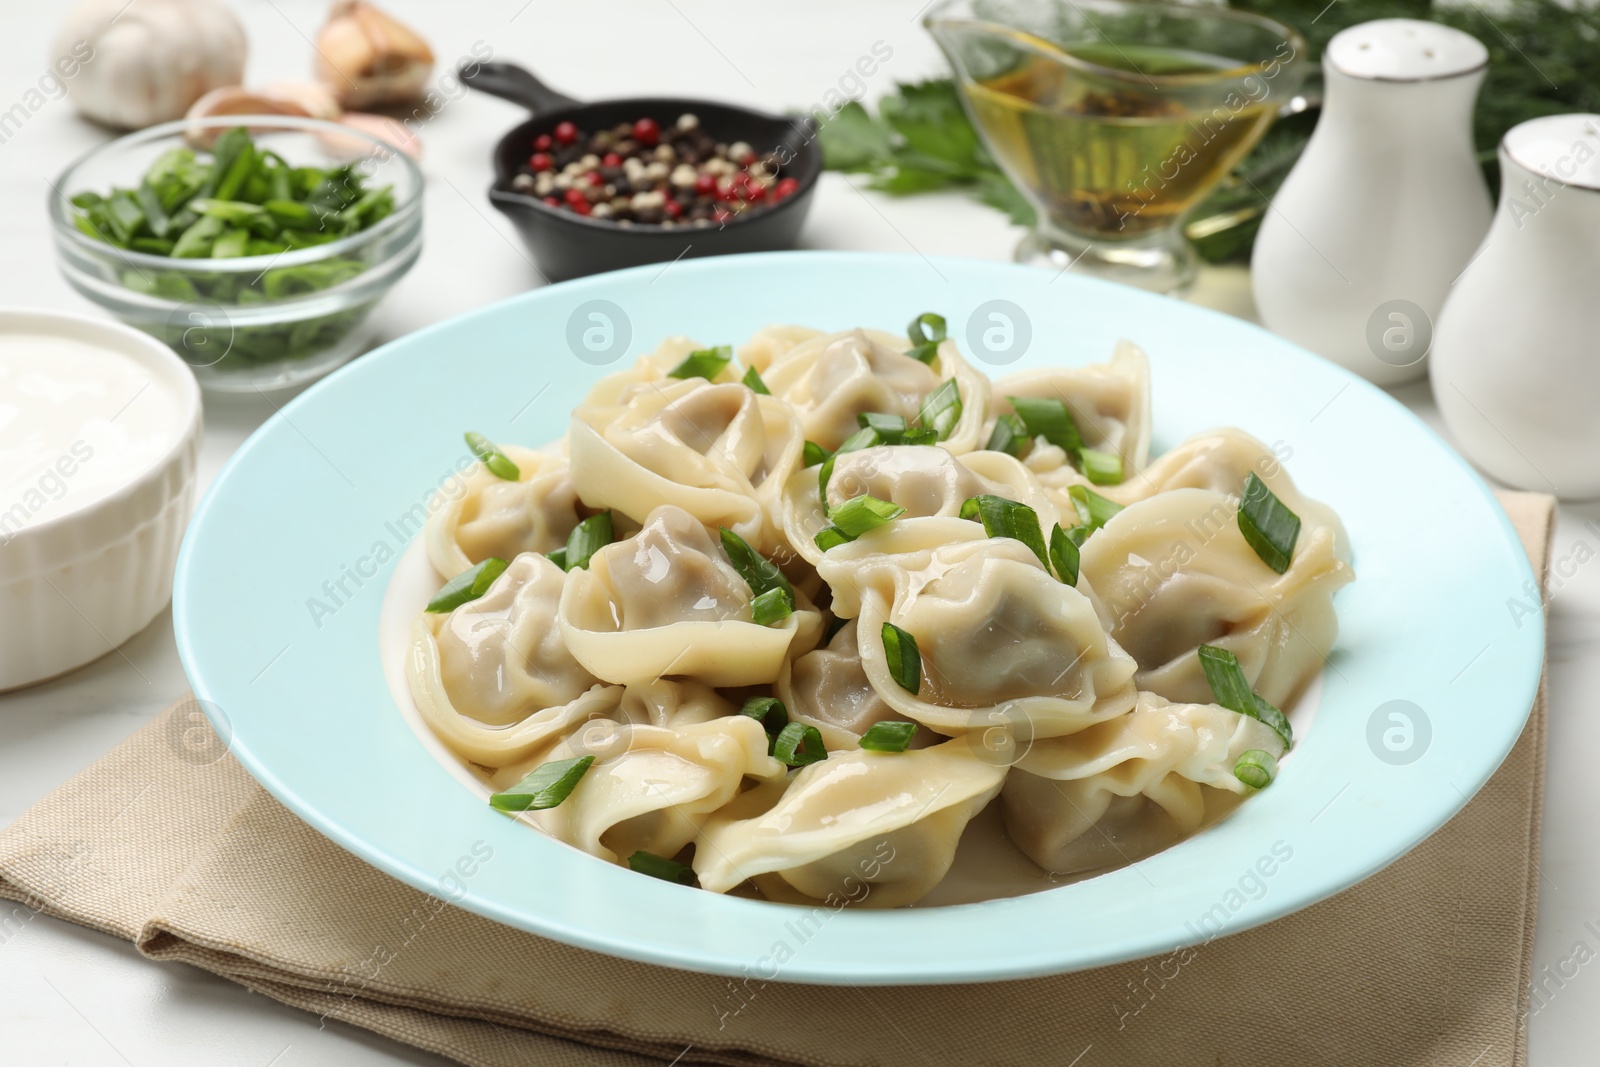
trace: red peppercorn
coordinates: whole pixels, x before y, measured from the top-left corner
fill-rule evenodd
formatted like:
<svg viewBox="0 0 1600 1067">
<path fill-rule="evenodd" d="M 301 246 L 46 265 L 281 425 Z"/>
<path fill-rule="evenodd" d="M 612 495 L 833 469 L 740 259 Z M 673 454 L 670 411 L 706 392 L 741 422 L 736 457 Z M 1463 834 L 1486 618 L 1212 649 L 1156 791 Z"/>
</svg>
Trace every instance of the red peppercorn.
<svg viewBox="0 0 1600 1067">
<path fill-rule="evenodd" d="M 725 224 L 733 218 L 733 214 L 725 208 L 719 207 L 713 212 L 712 220 L 720 225 Z"/>
<path fill-rule="evenodd" d="M 680 218 L 683 212 L 683 206 L 674 200 L 667 200 L 663 206 L 663 211 L 666 217 L 674 220 Z"/>
<path fill-rule="evenodd" d="M 743 198 L 753 203 L 766 199 L 768 192 L 767 188 L 758 184 L 751 184 L 745 191 Z"/>
<path fill-rule="evenodd" d="M 716 192 L 717 184 L 715 176 L 709 173 L 701 172 L 696 177 L 694 188 L 697 195 L 712 195 Z"/>
<path fill-rule="evenodd" d="M 794 194 L 800 188 L 797 180 L 793 178 L 783 178 L 778 181 L 774 187 L 773 191 L 775 199 L 783 199 Z"/>
<path fill-rule="evenodd" d="M 633 137 L 641 144 L 647 146 L 654 146 L 658 143 L 660 135 L 660 126 L 654 119 L 642 118 L 634 123 L 632 130 Z"/>
<path fill-rule="evenodd" d="M 553 146 L 552 137 L 548 134 L 540 134 L 535 139 L 533 145 L 535 151 L 542 152 L 547 152 Z"/>
<path fill-rule="evenodd" d="M 602 166 L 613 168 L 622 166 L 623 161 L 621 156 L 614 152 L 608 152 L 602 158 Z"/>
<path fill-rule="evenodd" d="M 592 208 L 590 204 L 585 200 L 581 200 L 570 205 L 571 209 L 577 214 L 587 216 L 591 214 Z"/>
<path fill-rule="evenodd" d="M 559 208 L 561 205 L 561 201 L 557 198 L 553 196 L 547 196 L 542 199 L 544 203 L 552 207 Z"/>
<path fill-rule="evenodd" d="M 587 206 L 588 201 L 585 194 L 581 189 L 575 188 L 568 188 L 564 194 L 564 198 L 569 205 L 577 206 L 582 205 Z"/>
<path fill-rule="evenodd" d="M 557 143 L 564 145 L 570 145 L 578 139 L 578 131 L 574 124 L 569 121 L 563 121 L 556 126 L 553 132 L 554 138 Z"/>
<path fill-rule="evenodd" d="M 553 161 L 550 155 L 544 152 L 536 152 L 531 157 L 529 163 L 532 170 L 536 172 L 541 172 L 550 170 L 553 166 Z"/>
<path fill-rule="evenodd" d="M 604 184 L 605 179 L 602 174 L 597 171 L 591 171 L 584 177 L 588 184 L 592 186 L 598 186 Z"/>
</svg>

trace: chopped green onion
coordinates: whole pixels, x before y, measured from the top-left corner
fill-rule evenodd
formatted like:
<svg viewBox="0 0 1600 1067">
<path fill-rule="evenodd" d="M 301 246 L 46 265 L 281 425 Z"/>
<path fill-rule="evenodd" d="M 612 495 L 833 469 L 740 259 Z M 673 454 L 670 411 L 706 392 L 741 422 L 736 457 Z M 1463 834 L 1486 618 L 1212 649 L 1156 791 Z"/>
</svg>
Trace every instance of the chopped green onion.
<svg viewBox="0 0 1600 1067">
<path fill-rule="evenodd" d="M 937 355 L 938 345 L 947 338 L 947 323 L 943 317 L 931 312 L 926 312 L 911 321 L 907 329 L 907 336 L 913 345 L 907 355 L 929 365 Z"/>
<path fill-rule="evenodd" d="M 770 389 L 766 385 L 756 368 L 752 367 L 747 369 L 742 379 L 743 384 L 753 392 L 759 395 L 771 395 Z"/>
<path fill-rule="evenodd" d="M 1262 750 L 1254 749 L 1243 752 L 1234 765 L 1233 772 L 1237 780 L 1254 789 L 1261 789 L 1271 784 L 1277 774 L 1278 761 L 1272 754 Z"/>
<path fill-rule="evenodd" d="M 496 557 L 490 557 L 448 581 L 426 606 L 425 610 L 430 613 L 445 613 L 481 597 L 509 565 L 506 560 Z"/>
<path fill-rule="evenodd" d="M 1280 501 L 1255 473 L 1251 471 L 1246 479 L 1237 519 L 1242 534 L 1260 558 L 1279 575 L 1288 569 L 1301 525 L 1299 517 Z"/>
<path fill-rule="evenodd" d="M 1006 498 L 990 495 L 971 497 L 963 503 L 959 513 L 961 518 L 981 521 L 987 535 L 992 538 L 1011 538 L 1019 541 L 1031 549 L 1048 572 L 1049 562 L 1040 522 L 1036 513 L 1031 507 Z"/>
<path fill-rule="evenodd" d="M 612 543 L 614 534 L 612 516 L 610 510 L 586 518 L 576 526 L 569 536 L 565 550 L 566 570 L 586 569 L 593 554 L 601 548 Z"/>
<path fill-rule="evenodd" d="M 1229 650 L 1210 645 L 1200 645 L 1198 651 L 1201 664 L 1216 703 L 1239 714 L 1259 720 L 1272 729 L 1282 738 L 1286 747 L 1292 745 L 1292 729 L 1286 716 L 1272 704 L 1252 692 L 1236 655 Z"/>
<path fill-rule="evenodd" d="M 520 480 L 520 469 L 492 442 L 483 435 L 475 432 L 467 432 L 464 436 L 467 444 L 474 454 L 492 474 L 504 480 L 515 481 Z"/>
<path fill-rule="evenodd" d="M 774 741 L 772 755 L 781 762 L 792 767 L 798 767 L 825 760 L 827 755 L 820 733 L 815 727 L 799 722 L 789 722 L 777 735 Z"/>
<path fill-rule="evenodd" d="M 917 695 L 920 689 L 921 673 L 920 655 L 915 636 L 889 622 L 884 622 L 881 629 L 881 637 L 890 674 L 900 687 L 913 695 Z"/>
<path fill-rule="evenodd" d="M 860 739 L 859 747 L 867 750 L 887 752 L 902 752 L 906 750 L 917 728 L 917 723 L 905 721 L 880 721 L 872 725 Z"/>
<path fill-rule="evenodd" d="M 865 429 L 871 429 L 877 433 L 883 443 L 892 445 L 900 443 L 907 431 L 907 425 L 903 416 L 873 412 L 862 412 L 857 415 L 858 425 Z"/>
<path fill-rule="evenodd" d="M 775 589 L 781 590 L 788 594 L 791 611 L 793 606 L 792 585 L 777 566 L 750 546 L 741 536 L 725 528 L 720 528 L 719 535 L 723 549 L 731 564 L 749 586 L 753 595 L 759 596 Z"/>
<path fill-rule="evenodd" d="M 819 472 L 819 492 L 824 505 L 826 507 L 826 490 L 834 468 L 834 461 L 838 455 L 877 446 L 883 443 L 876 431 L 869 427 L 864 427 L 853 434 L 844 441 L 835 452 L 824 461 Z"/>
<path fill-rule="evenodd" d="M 691 352 L 682 362 L 667 373 L 669 377 L 680 379 L 703 378 L 710 382 L 723 372 L 732 359 L 732 346 L 724 345 Z"/>
<path fill-rule="evenodd" d="M 928 427 L 912 427 L 907 429 L 899 443 L 908 446 L 923 446 L 936 444 L 940 438 L 937 431 Z"/>
<path fill-rule="evenodd" d="M 849 542 L 854 539 L 835 526 L 829 525 L 818 531 L 814 536 L 814 543 L 825 552 L 830 549 Z"/>
<path fill-rule="evenodd" d="M 775 737 L 789 722 L 786 706 L 779 699 L 769 696 L 757 696 L 746 699 L 738 714 L 753 718 L 760 722 L 769 737 Z"/>
<path fill-rule="evenodd" d="M 1063 449 L 1071 457 L 1075 457 L 1085 446 L 1076 422 L 1063 401 L 1053 398 L 1013 397 L 1008 399 L 1016 413 L 1023 421 L 1028 437 L 1043 437 L 1047 442 Z"/>
<path fill-rule="evenodd" d="M 1076 586 L 1078 580 L 1080 561 L 1079 545 L 1072 538 L 1058 523 L 1052 531 L 1049 549 L 1049 554 L 1057 576 L 1064 583 L 1070 586 Z"/>
<path fill-rule="evenodd" d="M 922 426 L 933 429 L 938 434 L 938 440 L 948 439 L 961 417 L 963 408 L 958 387 L 954 379 L 948 379 L 924 400 L 919 412 L 918 421 Z"/>
<path fill-rule="evenodd" d="M 1067 491 L 1081 524 L 1087 527 L 1089 533 L 1102 527 L 1115 515 L 1122 510 L 1122 506 L 1081 485 L 1073 485 Z"/>
<path fill-rule="evenodd" d="M 564 571 L 568 570 L 567 557 L 567 546 L 563 546 L 546 553 L 546 558 L 559 567 Z"/>
<path fill-rule="evenodd" d="M 862 495 L 851 499 L 828 510 L 832 526 L 853 539 L 904 514 L 906 508 L 868 495 Z"/>
<path fill-rule="evenodd" d="M 1119 455 L 1086 448 L 1082 448 L 1078 454 L 1079 468 L 1091 483 L 1102 485 L 1120 484 L 1124 478 L 1123 462 Z"/>
<path fill-rule="evenodd" d="M 629 856 L 626 861 L 629 868 L 633 871 L 666 881 L 684 885 L 693 885 L 696 879 L 692 868 L 655 854 L 640 850 Z"/>
<path fill-rule="evenodd" d="M 1029 437 L 1023 420 L 1017 414 L 1005 413 L 997 417 L 995 426 L 986 445 L 986 450 L 1002 452 L 1015 457 L 1021 455 L 1027 445 Z"/>
<path fill-rule="evenodd" d="M 542 764 L 508 790 L 490 795 L 491 806 L 502 811 L 542 810 L 556 807 L 566 799 L 595 760 L 593 754 L 580 757 L 554 761 Z"/>
<path fill-rule="evenodd" d="M 809 468 L 822 463 L 832 455 L 820 445 L 807 439 L 803 446 L 803 468 Z"/>
<path fill-rule="evenodd" d="M 793 595 L 788 589 L 775 587 L 754 597 L 750 604 L 753 622 L 757 625 L 768 626 L 787 620 L 793 613 L 795 607 Z"/>
</svg>

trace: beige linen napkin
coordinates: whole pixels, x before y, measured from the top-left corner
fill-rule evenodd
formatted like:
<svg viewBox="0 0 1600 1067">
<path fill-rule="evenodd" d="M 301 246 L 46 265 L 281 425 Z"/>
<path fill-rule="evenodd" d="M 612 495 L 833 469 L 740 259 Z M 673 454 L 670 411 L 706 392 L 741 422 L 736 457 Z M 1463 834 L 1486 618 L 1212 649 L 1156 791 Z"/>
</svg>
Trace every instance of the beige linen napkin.
<svg viewBox="0 0 1600 1067">
<path fill-rule="evenodd" d="M 653 1063 L 857 1065 L 880 1064 L 1228 1065 L 1261 1062 L 1342 1065 L 1522 1065 L 1533 932 L 1544 755 L 1545 704 L 1542 692 L 1524 733 L 1502 768 L 1454 820 L 1398 862 L 1343 894 L 1276 922 L 1166 957 L 1043 979 L 951 987 L 817 987 L 729 980 L 618 960 L 503 927 L 403 885 L 347 854 L 288 813 L 226 755 L 191 703 L 170 710 L 0 832 L 0 893 L 29 908 L 130 939 L 150 958 L 184 961 L 316 1014 L 352 1023 L 469 1064 L 646 1067 Z M 1549 497 L 1507 493 L 1501 498 L 1542 575 L 1554 503 Z"/>
</svg>

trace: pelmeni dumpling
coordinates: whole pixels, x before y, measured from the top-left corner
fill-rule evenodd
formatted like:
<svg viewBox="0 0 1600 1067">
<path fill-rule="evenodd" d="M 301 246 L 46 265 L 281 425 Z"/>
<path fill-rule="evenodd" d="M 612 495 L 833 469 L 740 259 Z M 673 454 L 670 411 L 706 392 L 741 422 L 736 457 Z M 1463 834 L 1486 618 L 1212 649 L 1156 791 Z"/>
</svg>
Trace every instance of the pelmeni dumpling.
<svg viewBox="0 0 1600 1067">
<path fill-rule="evenodd" d="M 1074 419 L 1087 447 L 1121 456 L 1126 478 L 1144 467 L 1148 455 L 1150 435 L 1150 384 L 1148 358 L 1142 350 L 1128 341 L 1118 341 L 1110 362 L 1082 367 L 1024 371 L 993 382 L 993 411 L 984 433 L 993 432 L 994 415 L 1013 412 L 1008 398 L 1014 396 L 1062 400 Z M 1023 460 L 1050 486 L 1064 488 L 1073 484 L 1088 484 L 1074 469 L 1063 451 L 1039 437 Z"/>
<path fill-rule="evenodd" d="M 1255 691 L 1271 703 L 1283 707 L 1321 667 L 1338 633 L 1332 594 L 1355 576 L 1341 554 L 1342 528 L 1329 511 L 1326 522 L 1312 521 L 1308 510 L 1288 570 L 1279 576 L 1259 558 L 1238 529 L 1238 498 L 1207 489 L 1176 489 L 1128 506 L 1087 539 L 1081 550 L 1081 569 L 1111 614 L 1113 636 L 1139 664 L 1138 687 L 1176 701 L 1200 703 L 1213 698 L 1196 653 L 1201 644 L 1214 644 L 1235 653 Z"/>
<path fill-rule="evenodd" d="M 848 621 L 825 645 L 796 658 L 787 665 L 777 684 L 777 696 L 784 702 L 790 720 L 816 727 L 828 752 L 856 747 L 864 733 L 877 722 L 904 718 L 879 695 L 865 676 L 857 640 L 857 621 Z M 924 747 L 939 740 L 929 730 L 920 727 L 910 746 Z"/>
<path fill-rule="evenodd" d="M 947 379 L 955 380 L 963 412 L 942 446 L 957 454 L 981 448 L 988 438 L 981 435 L 989 413 L 990 387 L 987 378 L 967 364 L 951 341 L 942 342 L 930 366 L 908 355 L 909 340 L 879 331 L 859 329 L 816 337 L 796 345 L 761 373 L 772 393 L 796 411 L 805 437 L 831 452 L 859 429 L 857 416 L 864 413 L 897 415 L 914 425 L 924 400 Z"/>
<path fill-rule="evenodd" d="M 966 823 L 998 793 L 1006 769 L 976 758 L 965 743 L 958 740 L 919 750 L 888 754 L 858 749 L 831 752 L 826 759 L 803 768 L 781 793 L 758 789 L 706 822 L 696 846 L 694 866 L 703 888 L 723 893 L 750 879 L 771 899 L 799 902 L 839 899 L 878 909 L 916 903 L 945 876 Z"/>
<path fill-rule="evenodd" d="M 734 714 L 696 723 L 680 722 L 670 727 L 627 724 L 601 748 L 592 747 L 586 734 L 562 740 L 545 758 L 550 761 L 593 755 L 595 759 L 566 800 L 556 807 L 530 813 L 531 820 L 548 833 L 605 860 L 621 862 L 638 850 L 669 858 L 693 840 L 706 818 L 738 796 L 747 776 L 759 780 L 784 778 L 786 767 L 768 754 L 768 737 L 761 724 L 752 718 Z"/>
<path fill-rule="evenodd" d="M 573 478 L 584 503 L 595 508 L 612 508 L 641 523 L 656 508 L 669 505 L 682 508 L 706 525 L 728 527 L 760 550 L 773 551 L 778 536 L 766 509 L 800 461 L 804 442 L 792 411 L 771 396 L 760 395 L 741 384 L 707 384 L 702 378 L 643 385 L 630 390 L 618 406 L 583 406 L 574 412 L 570 434 Z"/>
<path fill-rule="evenodd" d="M 1057 519 L 1057 508 L 1035 477 L 1019 461 L 1003 453 L 982 451 L 956 456 L 938 446 L 880 446 L 836 455 L 827 490 L 829 507 L 835 507 L 854 497 L 869 495 L 906 508 L 906 518 L 938 516 L 956 517 L 965 501 L 978 495 L 996 495 L 1030 505 L 1040 516 L 1043 530 L 1049 530 Z M 814 541 L 815 535 L 830 522 L 821 504 L 817 468 L 804 468 L 791 475 L 780 502 L 783 531 L 790 545 L 815 566 L 824 554 Z"/>
<path fill-rule="evenodd" d="M 729 562 L 716 536 L 685 510 L 668 506 L 652 512 L 637 535 L 598 550 L 586 568 L 570 572 L 558 608 L 559 631 L 574 658 L 599 679 L 636 686 L 665 676 L 691 679 L 713 686 L 741 686 L 775 682 L 787 656 L 800 654 L 814 646 L 821 628 L 820 614 L 804 601 L 780 624 L 765 626 L 751 622 L 751 588 Z"/>
<path fill-rule="evenodd" d="M 480 462 L 471 470 L 462 493 L 429 518 L 425 531 L 426 549 L 434 569 L 447 580 L 492 556 L 510 560 L 524 552 L 547 553 L 564 545 L 579 520 L 577 495 L 565 455 L 501 444 L 501 451 L 518 467 L 520 478 L 511 482 L 497 477 Z"/>
<path fill-rule="evenodd" d="M 929 518 L 895 521 L 827 552 L 818 571 L 833 589 L 835 614 L 857 618 L 862 666 L 874 690 L 901 715 L 945 735 L 1002 725 L 1023 739 L 1063 735 L 1123 713 L 1134 705 L 1134 662 L 1107 634 L 1095 603 L 1086 593 L 1057 580 L 1022 541 L 987 537 L 979 523 L 958 519 Z M 923 666 L 919 693 L 912 695 L 891 677 L 881 636 L 883 622 L 891 622 L 915 637 Z"/>
<path fill-rule="evenodd" d="M 1133 711 L 1070 736 L 1035 741 L 1012 769 L 1001 792 L 1008 833 L 1021 850 L 1042 867 L 1054 871 L 1084 870 L 1103 862 L 1127 862 L 1141 846 L 1126 839 L 1135 828 L 1113 821 L 1124 857 L 1107 845 L 1107 836 L 1087 833 L 1109 813 L 1118 798 L 1146 798 L 1164 811 L 1166 820 L 1147 820 L 1143 830 L 1152 844 L 1196 831 L 1206 815 L 1206 801 L 1200 785 L 1240 795 L 1250 791 L 1232 772 L 1236 762 L 1246 751 L 1259 750 L 1280 758 L 1287 749 L 1280 735 L 1260 721 L 1212 704 L 1174 704 L 1153 693 L 1141 693 Z M 1131 813 L 1140 805 L 1120 805 Z"/>
<path fill-rule="evenodd" d="M 422 717 L 446 745 L 463 758 L 490 768 L 514 762 L 553 742 L 575 724 L 591 717 L 611 715 L 621 699 L 622 690 L 605 686 L 570 654 L 553 620 L 566 575 L 545 557 L 530 552 L 517 557 L 482 596 L 446 614 L 422 613 L 413 625 L 413 645 L 406 664 L 410 689 Z"/>
<path fill-rule="evenodd" d="M 638 358 L 632 366 L 604 377 L 591 388 L 584 401 L 585 406 L 612 406 L 623 402 L 625 395 L 639 386 L 677 380 L 668 378 L 669 372 L 676 368 L 693 352 L 707 347 L 686 337 L 674 336 L 664 340 L 657 349 Z M 740 377 L 730 364 L 719 372 L 713 380 L 717 383 L 736 382 Z"/>
<path fill-rule="evenodd" d="M 763 375 L 772 364 L 800 343 L 823 336 L 823 331 L 808 327 L 776 324 L 758 329 L 737 351 L 740 364 Z"/>
</svg>

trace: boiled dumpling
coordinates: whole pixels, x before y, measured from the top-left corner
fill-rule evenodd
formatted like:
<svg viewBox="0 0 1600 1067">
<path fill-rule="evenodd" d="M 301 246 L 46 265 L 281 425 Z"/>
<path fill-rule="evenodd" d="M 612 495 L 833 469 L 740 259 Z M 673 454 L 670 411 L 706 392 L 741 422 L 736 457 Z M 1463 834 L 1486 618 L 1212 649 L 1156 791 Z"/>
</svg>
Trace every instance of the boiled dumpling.
<svg viewBox="0 0 1600 1067">
<path fill-rule="evenodd" d="M 965 824 L 997 794 L 1006 770 L 975 757 L 964 741 L 956 740 L 925 749 L 894 753 L 853 750 L 831 752 L 826 759 L 803 768 L 780 794 L 776 789 L 757 790 L 706 822 L 696 846 L 694 866 L 703 888 L 723 893 L 750 879 L 771 899 L 805 902 L 848 900 L 865 907 L 886 908 L 916 903 L 946 875 Z"/>
<path fill-rule="evenodd" d="M 427 520 L 425 542 L 431 564 L 447 580 L 492 556 L 509 560 L 524 552 L 547 553 L 564 545 L 573 528 L 578 524 L 577 497 L 566 456 L 509 445 L 501 445 L 501 451 L 517 466 L 521 477 L 516 481 L 502 480 L 478 462 L 468 475 L 462 492 Z"/>
<path fill-rule="evenodd" d="M 882 699 L 866 677 L 857 641 L 857 622 L 851 619 L 824 645 L 793 660 L 779 680 L 776 693 L 785 704 L 790 720 L 816 727 L 828 751 L 857 747 L 862 735 L 877 721 L 903 720 L 903 716 Z M 922 748 L 938 739 L 925 728 L 920 728 L 910 745 Z"/>
<path fill-rule="evenodd" d="M 772 364 L 800 343 L 822 336 L 824 332 L 813 328 L 790 325 L 770 325 L 757 330 L 739 349 L 737 355 L 742 365 L 764 374 Z"/>
<path fill-rule="evenodd" d="M 1057 580 L 1022 541 L 987 537 L 979 524 L 967 520 L 932 518 L 891 522 L 827 553 L 818 571 L 834 590 L 834 612 L 859 619 L 860 660 L 873 689 L 900 714 L 944 735 L 1003 726 L 1021 738 L 1059 736 L 1128 711 L 1135 701 L 1133 660 L 1109 638 L 1095 603 L 1086 593 Z M 923 669 L 919 692 L 913 695 L 892 679 L 881 638 L 883 622 L 893 623 L 916 639 Z"/>
<path fill-rule="evenodd" d="M 865 412 L 899 416 L 914 425 L 924 400 L 947 379 L 955 380 L 962 406 L 962 415 L 942 445 L 957 454 L 981 448 L 987 438 L 979 439 L 989 412 L 989 381 L 961 358 L 953 342 L 942 342 L 931 366 L 905 354 L 911 345 L 907 339 L 874 330 L 859 329 L 821 336 L 796 345 L 762 372 L 770 391 L 796 411 L 805 437 L 831 452 L 859 429 L 857 417 Z"/>
<path fill-rule="evenodd" d="M 666 339 L 652 352 L 640 357 L 632 366 L 604 377 L 592 387 L 584 402 L 588 406 L 613 406 L 623 402 L 624 396 L 641 386 L 677 381 L 668 377 L 670 371 L 676 368 L 692 353 L 706 347 L 686 337 L 674 336 Z M 719 372 L 713 380 L 718 383 L 736 382 L 739 378 L 730 365 Z"/>
<path fill-rule="evenodd" d="M 516 558 L 482 596 L 446 614 L 423 613 L 416 621 L 406 669 L 411 692 L 422 717 L 445 744 L 463 758 L 488 767 L 498 767 L 523 758 L 555 740 L 575 724 L 596 715 L 610 716 L 622 697 L 622 690 L 602 685 L 567 649 L 554 617 L 566 575 L 547 558 L 529 552 Z"/>
<path fill-rule="evenodd" d="M 598 550 L 586 568 L 570 573 L 559 606 L 560 631 L 576 659 L 598 677 L 615 683 L 640 684 L 667 676 L 688 678 L 717 687 L 771 683 L 777 678 L 787 655 L 805 652 L 816 642 L 821 623 L 819 612 L 803 602 L 780 624 L 764 626 L 751 621 L 752 589 L 729 562 L 716 536 L 685 510 L 668 506 L 649 514 L 639 534 Z"/>
<path fill-rule="evenodd" d="M 1258 557 L 1238 529 L 1238 498 L 1207 489 L 1176 489 L 1128 506 L 1087 539 L 1081 550 L 1081 569 L 1111 614 L 1113 636 L 1139 664 L 1138 687 L 1176 701 L 1200 703 L 1213 699 L 1196 651 L 1201 644 L 1216 645 L 1235 653 L 1256 693 L 1275 705 L 1284 706 L 1322 666 L 1338 632 L 1332 594 L 1355 576 L 1342 554 L 1343 530 L 1330 511 L 1321 523 L 1308 510 L 1288 570 L 1280 576 Z"/>
</svg>

